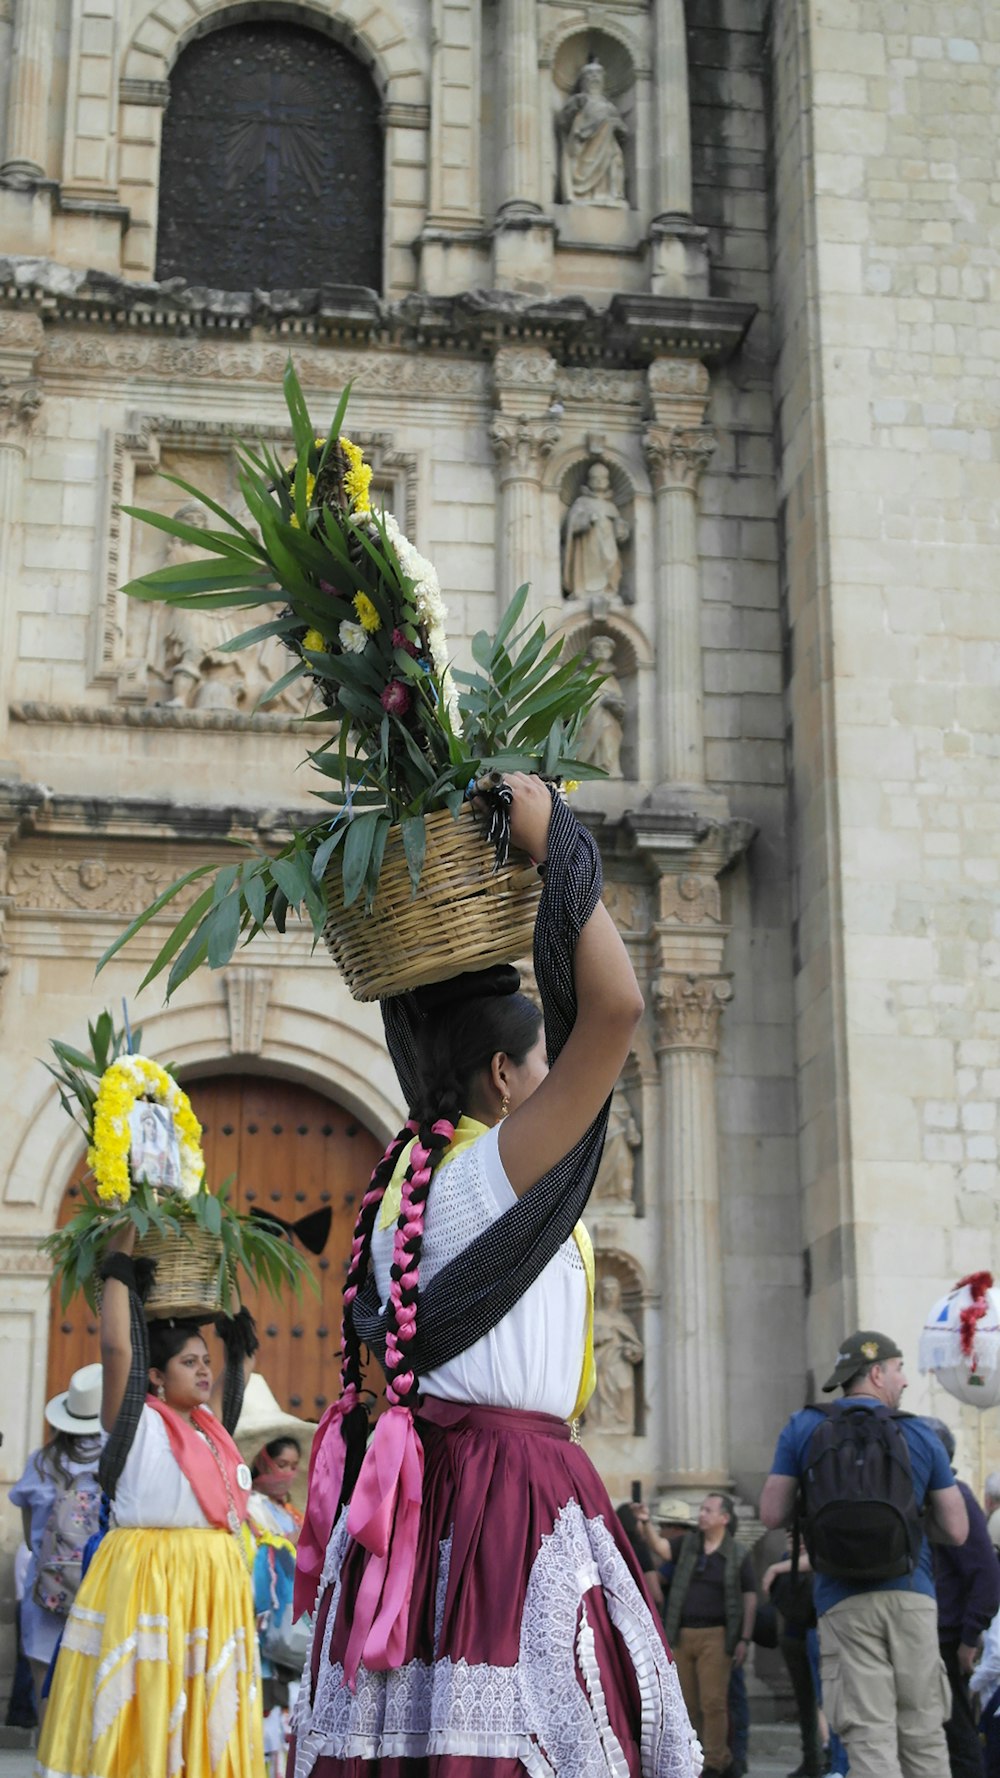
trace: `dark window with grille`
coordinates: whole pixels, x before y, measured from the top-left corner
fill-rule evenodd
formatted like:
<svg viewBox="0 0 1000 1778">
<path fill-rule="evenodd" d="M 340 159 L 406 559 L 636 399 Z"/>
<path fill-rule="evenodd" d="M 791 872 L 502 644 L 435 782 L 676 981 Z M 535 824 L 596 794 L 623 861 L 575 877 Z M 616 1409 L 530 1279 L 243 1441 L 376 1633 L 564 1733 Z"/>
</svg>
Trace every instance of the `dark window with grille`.
<svg viewBox="0 0 1000 1778">
<path fill-rule="evenodd" d="M 381 287 L 383 152 L 379 97 L 368 71 L 343 46 L 314 31 L 278 22 L 261 21 L 218 30 L 189 44 L 171 74 L 161 154 L 157 276 L 226 289 L 300 289 L 326 283 Z"/>
</svg>

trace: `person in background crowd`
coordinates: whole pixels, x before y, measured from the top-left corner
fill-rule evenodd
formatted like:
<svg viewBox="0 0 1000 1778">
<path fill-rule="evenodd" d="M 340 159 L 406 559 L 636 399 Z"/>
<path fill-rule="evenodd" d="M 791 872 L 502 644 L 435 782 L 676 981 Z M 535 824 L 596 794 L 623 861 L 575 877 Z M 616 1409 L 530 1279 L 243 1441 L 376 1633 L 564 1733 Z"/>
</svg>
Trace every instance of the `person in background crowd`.
<svg viewBox="0 0 1000 1778">
<path fill-rule="evenodd" d="M 698 1529 L 669 1539 L 674 1559 L 666 1610 L 666 1635 L 675 1655 L 681 1686 L 693 1725 L 703 1744 L 706 1762 L 701 1778 L 736 1778 L 736 1763 L 729 1748 L 729 1686 L 732 1669 L 742 1667 L 750 1645 L 756 1611 L 756 1585 L 750 1556 L 741 1553 L 733 1537 L 734 1503 L 727 1494 L 708 1493 L 699 1508 Z"/>
<path fill-rule="evenodd" d="M 973 1670 L 969 1682 L 970 1693 L 979 1708 L 979 1730 L 983 1747 L 985 1778 L 1000 1778 L 1000 1611 L 997 1612 L 984 1637 L 981 1656 Z"/>
<path fill-rule="evenodd" d="M 21 1630 L 21 1610 L 25 1591 L 26 1577 L 33 1559 L 28 1545 L 22 1540 L 16 1552 L 14 1566 L 16 1659 L 5 1717 L 5 1727 L 32 1729 L 37 1726 L 38 1717 L 34 1699 L 34 1690 L 30 1667 L 23 1649 Z"/>
<path fill-rule="evenodd" d="M 797 1573 L 793 1575 L 793 1558 L 788 1549 L 781 1560 L 769 1566 L 762 1577 L 761 1592 L 770 1598 L 779 1614 L 781 1626 L 779 1644 L 793 1688 L 802 1742 L 802 1761 L 787 1778 L 811 1778 L 811 1774 L 847 1774 L 849 1767 L 844 1745 L 830 1729 L 823 1709 L 812 1573 L 807 1552 L 802 1546 L 799 1551 Z"/>
<path fill-rule="evenodd" d="M 984 1483 L 984 1509 L 988 1522 L 988 1528 L 991 1541 L 994 1547 L 1000 1551 L 1000 1471 L 994 1471 L 987 1476 Z"/>
<path fill-rule="evenodd" d="M 272 1778 L 276 1778 L 288 1746 L 289 1707 L 293 1705 L 301 1671 L 278 1664 L 271 1636 L 281 1628 L 293 1599 L 295 1551 L 303 1517 L 290 1499 L 301 1461 L 301 1448 L 297 1437 L 279 1436 L 259 1450 L 251 1469 L 253 1487 L 248 1504 L 248 1521 L 257 1546 L 253 1569 L 254 1603 L 258 1618 L 259 1644 L 263 1692 L 265 1761 Z"/>
<path fill-rule="evenodd" d="M 983 1778 L 982 1751 L 969 1691 L 969 1679 L 974 1667 L 981 1638 L 1000 1609 L 1000 1564 L 996 1559 L 984 1514 L 967 1483 L 956 1479 L 969 1516 L 969 1536 L 961 1547 L 934 1546 L 933 1563 L 938 1610 L 938 1642 L 951 1687 L 953 1707 L 945 1728 L 952 1778 Z M 944 1421 L 927 1416 L 924 1423 L 937 1434 L 952 1465 L 955 1451 L 955 1436 Z"/>
<path fill-rule="evenodd" d="M 650 1537 L 651 1529 L 648 1506 L 641 1502 L 623 1502 L 616 1510 L 619 1521 L 631 1545 L 644 1577 L 650 1598 L 662 1618 L 665 1599 L 663 1587 Z"/>
<path fill-rule="evenodd" d="M 43 1685 L 72 1601 L 68 1600 L 63 1611 L 46 1608 L 41 1597 L 47 1589 L 38 1577 L 44 1534 L 58 1501 L 75 1489 L 99 1499 L 97 1472 L 102 1440 L 100 1414 L 102 1371 L 100 1363 L 88 1365 L 74 1373 L 67 1389 L 52 1399 L 45 1408 L 45 1418 L 53 1432 L 49 1442 L 31 1454 L 22 1476 L 9 1493 L 10 1504 L 21 1508 L 24 1540 L 32 1553 L 21 1608 L 21 1634 L 25 1656 L 29 1662 L 39 1723 L 44 1719 Z"/>
<path fill-rule="evenodd" d="M 943 1724 L 950 1707 L 950 1695 L 937 1644 L 937 1615 L 929 1544 L 921 1529 L 914 1569 L 898 1578 L 861 1580 L 849 1583 L 816 1571 L 813 1591 L 819 1622 L 824 1705 L 832 1728 L 843 1737 L 855 1778 L 942 1778 L 948 1767 Z M 895 1416 L 907 1382 L 899 1347 L 884 1334 L 861 1330 L 844 1339 L 823 1392 L 844 1389 L 844 1416 L 876 1410 L 875 1422 L 854 1434 L 892 1442 L 897 1433 L 905 1440 L 912 1475 L 907 1491 L 911 1514 L 923 1513 L 941 1541 L 961 1545 L 968 1534 L 968 1514 L 941 1444 L 921 1420 L 903 1415 L 897 1422 L 877 1413 L 879 1407 Z M 760 1518 L 772 1530 L 789 1524 L 814 1439 L 833 1416 L 809 1406 L 792 1416 L 779 1435 L 773 1466 L 760 1498 Z"/>
<path fill-rule="evenodd" d="M 166 1318 L 149 1323 L 147 1349 L 132 1261 L 135 1225 L 114 1233 L 101 1265 L 102 1424 L 110 1435 L 101 1463 L 101 1477 L 114 1503 L 115 1524 L 98 1545 L 67 1620 L 35 1763 L 38 1778 L 264 1778 L 255 1616 L 243 1527 L 252 1478 L 223 1423 L 225 1383 L 252 1364 L 254 1329 L 246 1310 L 218 1327 L 230 1335 L 226 1376 L 214 1380 L 208 1347 L 197 1322 Z"/>
</svg>

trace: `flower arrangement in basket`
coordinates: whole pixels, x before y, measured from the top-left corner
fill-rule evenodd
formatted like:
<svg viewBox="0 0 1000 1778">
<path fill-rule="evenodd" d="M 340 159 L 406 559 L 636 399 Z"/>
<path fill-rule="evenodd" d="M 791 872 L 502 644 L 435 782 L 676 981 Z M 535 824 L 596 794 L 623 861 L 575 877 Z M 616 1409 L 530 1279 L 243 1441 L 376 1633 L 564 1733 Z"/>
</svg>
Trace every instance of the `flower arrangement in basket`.
<svg viewBox="0 0 1000 1778">
<path fill-rule="evenodd" d="M 372 509 L 370 464 L 343 429 L 348 394 L 343 395 L 328 435 L 317 437 L 291 362 L 283 383 L 295 441 L 295 458 L 285 466 L 264 445 L 238 450 L 240 490 L 261 540 L 238 518 L 190 484 L 168 476 L 211 511 L 225 528 L 201 530 L 173 517 L 131 508 L 131 515 L 207 552 L 206 559 L 166 566 L 128 584 L 129 596 L 195 609 L 276 606 L 274 614 L 223 645 L 229 651 L 279 636 L 293 662 L 259 702 L 266 702 L 303 677 L 312 682 L 318 706 L 304 720 L 324 724 L 324 734 L 308 752 L 324 814 L 300 829 L 277 856 L 249 854 L 236 864 L 199 866 L 166 889 L 109 949 L 103 963 L 192 882 L 213 873 L 155 958 L 143 985 L 169 966 L 167 996 L 204 960 L 216 968 L 269 924 L 283 932 L 290 909 L 300 912 L 329 944 L 357 998 L 367 999 L 446 976 L 474 962 L 515 955 L 530 942 L 537 883 L 525 860 L 507 862 L 502 840 L 495 858 L 479 831 L 466 796 L 470 786 L 510 770 L 542 772 L 556 781 L 605 775 L 573 759 L 573 742 L 603 680 L 598 670 L 547 638 L 543 623 L 518 632 L 528 588 L 515 595 L 494 638 L 479 632 L 472 641 L 473 672 L 452 670 L 445 628 L 446 610 L 435 570 L 406 537 L 391 513 Z"/>
<path fill-rule="evenodd" d="M 53 1283 L 59 1282 L 63 1309 L 81 1289 L 91 1307 L 96 1307 L 97 1269 L 112 1233 L 131 1222 L 137 1230 L 136 1260 L 145 1260 L 152 1274 L 144 1306 L 149 1317 L 231 1314 L 239 1303 L 239 1271 L 278 1298 L 289 1284 L 300 1296 L 304 1279 L 317 1286 L 307 1262 L 267 1219 L 239 1215 L 228 1200 L 229 1182 L 213 1192 L 207 1187 L 199 1124 L 187 1096 L 171 1071 L 132 1049 L 142 1033 L 116 1030 L 106 1010 L 89 1028 L 90 1054 L 53 1039 L 56 1066 L 45 1064 L 57 1082 L 61 1104 L 87 1136 L 88 1174 L 81 1187 L 83 1204 L 69 1222 L 41 1243 L 53 1262 Z"/>
</svg>

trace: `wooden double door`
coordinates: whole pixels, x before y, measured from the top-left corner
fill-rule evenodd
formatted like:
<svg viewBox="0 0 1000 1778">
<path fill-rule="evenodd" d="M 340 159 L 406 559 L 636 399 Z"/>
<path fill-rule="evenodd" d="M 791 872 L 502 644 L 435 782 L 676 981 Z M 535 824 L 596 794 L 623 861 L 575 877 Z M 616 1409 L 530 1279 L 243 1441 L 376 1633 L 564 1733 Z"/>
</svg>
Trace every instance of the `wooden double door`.
<svg viewBox="0 0 1000 1778">
<path fill-rule="evenodd" d="M 202 1128 L 207 1177 L 215 1186 L 233 1175 L 233 1203 L 244 1214 L 255 1207 L 273 1212 L 289 1223 L 328 1204 L 333 1212 L 330 1236 L 320 1257 L 308 1256 L 321 1290 L 318 1297 L 306 1288 L 300 1301 L 291 1293 L 279 1303 L 268 1297 L 246 1297 L 261 1338 L 258 1366 L 282 1406 L 305 1419 L 317 1419 L 337 1391 L 341 1294 L 357 1209 L 382 1148 L 375 1137 L 352 1113 L 315 1091 L 292 1082 L 251 1075 L 221 1075 L 184 1081 Z M 50 1326 L 47 1399 L 65 1388 L 72 1371 L 99 1358 L 97 1320 L 80 1297 L 63 1314 L 54 1298 Z M 65 1194 L 58 1221 L 67 1221 L 78 1202 L 80 1166 Z"/>
</svg>

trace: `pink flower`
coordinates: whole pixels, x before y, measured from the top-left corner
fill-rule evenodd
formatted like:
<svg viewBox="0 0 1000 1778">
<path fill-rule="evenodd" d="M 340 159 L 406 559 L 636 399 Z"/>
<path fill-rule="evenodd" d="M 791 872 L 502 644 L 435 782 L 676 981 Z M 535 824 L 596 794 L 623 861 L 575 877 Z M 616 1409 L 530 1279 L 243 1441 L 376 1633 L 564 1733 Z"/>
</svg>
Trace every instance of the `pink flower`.
<svg viewBox="0 0 1000 1778">
<path fill-rule="evenodd" d="M 418 652 L 416 644 L 408 638 L 400 628 L 396 627 L 392 633 L 392 645 L 394 649 L 401 649 L 413 658 L 417 658 Z"/>
<path fill-rule="evenodd" d="M 410 708 L 410 693 L 406 685 L 398 680 L 392 680 L 383 690 L 380 697 L 380 701 L 383 708 L 388 714 L 402 717 Z"/>
<path fill-rule="evenodd" d="M 325 594 L 332 597 L 340 597 L 339 589 L 334 584 L 320 579 L 319 584 L 319 589 Z"/>
</svg>

